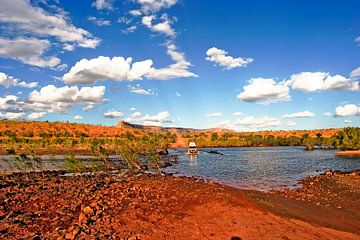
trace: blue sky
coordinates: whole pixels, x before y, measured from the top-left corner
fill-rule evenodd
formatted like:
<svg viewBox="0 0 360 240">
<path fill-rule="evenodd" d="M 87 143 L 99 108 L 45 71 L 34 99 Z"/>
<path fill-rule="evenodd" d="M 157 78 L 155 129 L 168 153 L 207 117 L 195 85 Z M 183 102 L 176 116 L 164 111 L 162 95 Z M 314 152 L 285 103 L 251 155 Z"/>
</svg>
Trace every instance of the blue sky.
<svg viewBox="0 0 360 240">
<path fill-rule="evenodd" d="M 121 120 L 143 124 L 200 128 L 223 127 L 241 131 L 252 131 L 268 129 L 301 129 L 328 128 L 360 125 L 360 24 L 360 1 L 225 1 L 153 0 L 94 0 L 90 1 L 40 0 L 0 0 L 0 119 L 18 119 L 81 122 L 95 124 L 112 125 Z"/>
</svg>

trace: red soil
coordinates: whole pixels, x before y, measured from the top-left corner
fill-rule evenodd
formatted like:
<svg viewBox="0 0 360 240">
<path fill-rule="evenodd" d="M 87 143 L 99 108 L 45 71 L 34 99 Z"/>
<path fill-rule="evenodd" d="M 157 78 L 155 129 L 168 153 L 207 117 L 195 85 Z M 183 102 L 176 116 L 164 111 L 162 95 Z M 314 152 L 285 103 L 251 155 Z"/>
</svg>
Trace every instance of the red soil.
<svg viewBox="0 0 360 240">
<path fill-rule="evenodd" d="M 277 207 L 288 206 L 287 198 L 279 194 L 271 194 L 240 190 L 190 178 L 180 178 L 168 176 L 161 176 L 143 175 L 124 177 L 119 174 L 82 177 L 59 177 L 52 175 L 31 174 L 33 175 L 15 175 L 0 177 L 0 232 L 4 239 L 34 238 L 69 239 L 224 239 L 360 239 L 360 230 L 348 229 L 341 224 L 341 218 L 335 229 L 326 228 L 324 223 L 311 220 L 306 214 L 302 214 L 302 219 L 295 215 L 290 217 L 286 214 L 264 205 L 264 201 L 268 203 L 277 198 Z M 296 206 L 299 210 L 305 205 L 299 200 Z M 329 207 L 327 217 L 332 217 L 332 209 Z M 322 217 L 323 212 L 319 211 L 314 213 Z M 354 215 L 359 216 L 358 208 Z"/>
</svg>

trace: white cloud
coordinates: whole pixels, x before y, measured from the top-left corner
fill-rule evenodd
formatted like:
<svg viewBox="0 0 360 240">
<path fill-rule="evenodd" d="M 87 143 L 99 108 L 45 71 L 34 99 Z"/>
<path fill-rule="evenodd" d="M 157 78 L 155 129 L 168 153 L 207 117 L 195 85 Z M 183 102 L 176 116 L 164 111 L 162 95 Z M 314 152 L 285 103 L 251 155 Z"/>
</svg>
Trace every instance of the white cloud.
<svg viewBox="0 0 360 240">
<path fill-rule="evenodd" d="M 73 119 L 75 120 L 79 120 L 83 119 L 83 116 L 77 115 L 76 116 L 75 115 Z"/>
<path fill-rule="evenodd" d="M 333 115 L 329 112 L 326 112 L 322 114 L 325 116 L 331 116 Z"/>
<path fill-rule="evenodd" d="M 249 131 L 253 132 L 254 131 L 267 130 L 278 126 L 282 123 L 279 119 L 267 116 L 256 118 L 252 116 L 248 116 L 250 117 L 246 117 L 243 119 L 237 119 L 234 121 L 230 121 L 228 120 L 222 121 L 215 125 L 215 127 L 221 127 L 219 128 L 230 129 L 236 131 L 240 131 L 244 132 Z"/>
<path fill-rule="evenodd" d="M 141 116 L 142 114 L 139 112 L 135 112 L 129 115 L 131 116 L 129 117 L 133 118 L 137 118 Z"/>
<path fill-rule="evenodd" d="M 130 110 L 131 111 L 136 111 L 136 108 L 135 107 L 131 107 Z"/>
<path fill-rule="evenodd" d="M 289 88 L 283 83 L 276 83 L 273 79 L 257 78 L 251 78 L 248 85 L 244 86 L 244 91 L 239 94 L 237 98 L 243 101 L 250 102 L 256 102 L 260 104 L 267 105 L 277 102 L 283 101 L 287 101 L 291 100 L 289 93 Z"/>
<path fill-rule="evenodd" d="M 311 92 L 331 90 L 338 90 L 359 91 L 360 89 L 359 82 L 354 81 L 351 79 L 346 78 L 340 75 L 336 75 L 332 76 L 325 72 L 304 72 L 296 74 L 291 76 L 290 80 L 287 81 L 287 84 L 291 86 L 295 90 L 306 92 Z"/>
<path fill-rule="evenodd" d="M 124 115 L 123 114 L 123 113 L 119 111 L 111 110 L 109 111 L 108 111 L 103 114 L 105 118 L 118 118 Z"/>
<path fill-rule="evenodd" d="M 98 80 L 109 80 L 126 81 L 139 80 L 143 77 L 150 72 L 153 61 L 148 59 L 144 61 L 132 63 L 132 58 L 115 57 L 111 58 L 102 56 L 88 60 L 84 58 L 78 62 L 71 68 L 69 72 L 63 75 L 62 80 L 67 83 L 73 83 L 91 84 Z"/>
<path fill-rule="evenodd" d="M 152 31 L 158 33 L 163 34 L 170 37 L 174 37 L 176 34 L 175 30 L 171 27 L 171 23 L 170 19 L 168 19 L 167 15 L 163 15 L 163 16 L 161 20 L 163 21 L 156 24 L 153 24 L 153 21 L 157 19 L 156 18 L 155 15 L 151 15 L 149 16 L 143 16 L 142 19 L 142 24 L 144 25 Z"/>
<path fill-rule="evenodd" d="M 147 125 L 160 125 L 166 123 L 171 123 L 174 121 L 168 120 L 168 118 L 170 115 L 168 111 L 159 112 L 159 113 L 155 115 L 149 115 L 147 114 L 142 117 L 132 117 L 124 119 L 124 121 L 131 123 L 141 123 Z"/>
<path fill-rule="evenodd" d="M 9 26 L 16 34 L 21 33 L 25 33 L 42 37 L 53 37 L 63 43 L 73 43 L 80 47 L 91 48 L 95 48 L 100 43 L 99 39 L 95 38 L 88 32 L 82 28 L 78 28 L 71 24 L 67 13 L 57 7 L 52 9 L 58 9 L 58 12 L 54 13 L 50 13 L 39 7 L 32 6 L 29 0 L 13 0 L 11 1 L 2 1 L 0 11 L 0 22 L 1 22 Z"/>
<path fill-rule="evenodd" d="M 266 116 L 258 118 L 252 117 L 254 116 L 251 116 L 247 117 L 243 118 L 245 119 L 235 121 L 235 125 L 242 125 L 249 126 L 255 128 L 265 128 L 277 126 L 281 124 L 281 122 L 279 119 L 271 117 Z"/>
<path fill-rule="evenodd" d="M 240 116 L 244 114 L 241 112 L 235 112 L 234 111 L 233 116 Z"/>
<path fill-rule="evenodd" d="M 288 114 L 283 115 L 282 118 L 307 118 L 314 117 L 315 115 L 315 114 L 306 110 L 306 111 L 294 113 Z"/>
<path fill-rule="evenodd" d="M 136 86 L 128 86 L 130 91 L 130 92 L 143 95 L 154 95 L 154 91 L 151 89 L 142 89 L 138 83 Z"/>
<path fill-rule="evenodd" d="M 30 102 L 51 103 L 57 102 L 72 103 L 80 103 L 84 104 L 99 103 L 103 102 L 103 98 L 105 91 L 105 86 L 83 87 L 79 89 L 77 86 L 71 86 L 57 87 L 53 85 L 49 85 L 40 89 L 40 91 L 35 90 L 30 93 L 28 99 Z"/>
<path fill-rule="evenodd" d="M 66 42 L 63 46 L 63 50 L 69 51 L 73 51 L 75 48 L 75 46 L 67 43 Z"/>
<path fill-rule="evenodd" d="M 98 10 L 112 10 L 113 8 L 113 4 L 112 0 L 96 0 L 92 3 L 92 7 L 94 7 Z"/>
<path fill-rule="evenodd" d="M 220 112 L 214 112 L 210 113 L 207 113 L 206 116 L 209 117 L 221 117 L 222 115 L 222 113 Z"/>
<path fill-rule="evenodd" d="M 79 89 L 77 86 L 68 87 L 70 86 L 58 87 L 53 85 L 49 85 L 40 89 L 40 91 L 35 90 L 29 93 L 28 98 L 26 102 L 22 104 L 23 108 L 31 110 L 39 111 L 54 112 L 58 112 L 63 113 L 68 111 L 74 104 L 78 104 L 93 105 L 103 103 L 104 101 L 103 97 L 105 93 L 105 86 L 83 87 Z"/>
<path fill-rule="evenodd" d="M 28 115 L 27 119 L 30 120 L 36 120 L 40 119 L 46 115 L 46 112 L 35 112 L 28 114 Z"/>
<path fill-rule="evenodd" d="M 186 60 L 184 54 L 184 53 L 177 51 L 175 44 L 169 43 L 166 45 L 167 49 L 167 53 L 175 63 L 172 64 L 167 67 L 158 69 L 152 69 L 147 76 L 147 77 L 151 79 L 162 80 L 167 80 L 175 78 L 180 78 L 197 77 L 199 76 L 189 71 L 188 69 L 191 65 L 191 63 Z"/>
<path fill-rule="evenodd" d="M 155 13 L 163 9 L 169 8 L 174 5 L 179 1 L 177 0 L 133 0 L 136 2 L 140 5 L 142 12 L 147 13 L 151 12 L 154 13 Z"/>
<path fill-rule="evenodd" d="M 217 65 L 221 66 L 229 70 L 234 68 L 241 67 L 245 67 L 250 63 L 254 61 L 252 58 L 243 58 L 239 57 L 235 58 L 231 56 L 227 55 L 229 53 L 224 50 L 214 47 L 207 49 L 206 56 L 207 54 L 206 60 L 209 61 L 213 62 Z"/>
<path fill-rule="evenodd" d="M 19 119 L 24 117 L 25 113 L 21 112 L 8 112 L 4 113 L 0 112 L 0 119 Z"/>
<path fill-rule="evenodd" d="M 177 92 L 174 94 L 178 97 L 183 96 L 178 92 Z"/>
<path fill-rule="evenodd" d="M 88 17 L 88 20 L 93 23 L 99 26 L 109 26 L 111 25 L 111 21 L 103 19 L 104 18 L 98 18 L 93 16 L 89 16 L 91 17 Z"/>
<path fill-rule="evenodd" d="M 142 14 L 142 12 L 138 10 L 130 10 L 129 13 L 130 15 L 135 16 L 141 16 Z"/>
<path fill-rule="evenodd" d="M 197 77 L 197 75 L 189 71 L 188 68 L 191 64 L 185 60 L 183 53 L 176 51 L 176 46 L 173 44 L 168 44 L 167 47 L 168 51 L 167 52 L 175 63 L 164 68 L 156 69 L 152 67 L 153 61 L 149 59 L 142 61 L 132 63 L 132 58 L 114 57 L 112 58 L 101 56 L 89 60 L 83 59 L 78 62 L 71 68 L 69 72 L 63 75 L 62 80 L 67 83 L 93 84 L 98 80 L 106 80 L 127 81 L 140 80 L 144 78 L 159 80 L 166 80 L 174 78 L 187 77 Z"/>
<path fill-rule="evenodd" d="M 19 80 L 2 72 L 0 72 L 0 85 L 1 85 L 7 88 L 15 86 L 18 86 L 28 88 L 33 88 L 38 86 L 38 82 L 29 82 L 29 83 L 22 81 L 19 82 Z"/>
<path fill-rule="evenodd" d="M 356 78 L 360 77 L 360 67 L 357 68 L 352 71 L 350 76 L 353 78 Z"/>
<path fill-rule="evenodd" d="M 19 61 L 23 63 L 39 67 L 54 67 L 60 64 L 61 60 L 54 56 L 43 56 L 50 46 L 50 42 L 47 40 L 42 40 L 34 38 L 16 38 L 14 39 L 0 38 L 0 57 L 14 59 Z"/>
<path fill-rule="evenodd" d="M 122 30 L 122 33 L 126 34 L 134 32 L 137 28 L 138 27 L 134 25 L 132 26 L 131 26 L 127 28 L 124 30 Z"/>
<path fill-rule="evenodd" d="M 296 122 L 292 121 L 289 121 L 285 124 L 288 126 L 296 126 L 297 125 Z"/>
<path fill-rule="evenodd" d="M 353 122 L 350 120 L 344 120 L 344 123 L 351 124 Z"/>
<path fill-rule="evenodd" d="M 94 109 L 95 108 L 95 104 L 90 104 L 82 108 L 83 111 L 90 111 Z"/>
<path fill-rule="evenodd" d="M 337 107 L 335 110 L 335 116 L 341 117 L 356 116 L 360 116 L 360 107 L 354 104 L 345 104 L 347 105 Z"/>
<path fill-rule="evenodd" d="M 57 87 L 53 85 L 48 85 L 39 90 L 35 90 L 29 93 L 27 99 L 23 100 L 16 96 L 12 95 L 7 95 L 3 97 L 0 97 L 0 111 L 22 113 L 28 112 L 29 114 L 34 113 L 32 116 L 36 116 L 35 113 L 40 114 L 41 112 L 52 113 L 65 113 L 70 110 L 73 106 L 78 104 L 85 105 L 94 105 L 103 103 L 105 101 L 103 98 L 105 91 L 105 87 L 103 86 L 86 87 L 78 88 L 77 86 L 69 87 L 68 86 L 62 87 Z"/>
</svg>

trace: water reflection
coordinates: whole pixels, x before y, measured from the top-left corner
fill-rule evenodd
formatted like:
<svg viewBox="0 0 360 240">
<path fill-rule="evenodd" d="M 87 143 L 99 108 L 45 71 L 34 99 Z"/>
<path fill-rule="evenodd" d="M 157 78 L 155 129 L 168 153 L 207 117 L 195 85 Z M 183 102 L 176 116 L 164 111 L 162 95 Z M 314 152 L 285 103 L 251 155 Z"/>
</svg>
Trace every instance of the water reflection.
<svg viewBox="0 0 360 240">
<path fill-rule="evenodd" d="M 345 159 L 336 157 L 336 150 L 323 150 L 305 151 L 300 147 L 265 147 L 261 148 L 214 148 L 213 151 L 202 151 L 197 155 L 190 155 L 184 154 L 185 151 L 176 150 L 170 153 L 178 155 L 178 163 L 163 170 L 176 175 L 192 176 L 207 179 L 241 188 L 253 188 L 266 191 L 273 188 L 292 187 L 298 186 L 298 181 L 306 176 L 316 175 L 322 172 L 330 170 L 339 170 L 348 171 L 360 169 L 360 158 L 347 158 Z M 210 152 L 218 152 L 218 154 L 214 154 Z"/>
<path fill-rule="evenodd" d="M 189 165 L 192 166 L 196 166 L 197 164 L 197 153 L 196 155 L 192 154 L 189 154 Z"/>
</svg>

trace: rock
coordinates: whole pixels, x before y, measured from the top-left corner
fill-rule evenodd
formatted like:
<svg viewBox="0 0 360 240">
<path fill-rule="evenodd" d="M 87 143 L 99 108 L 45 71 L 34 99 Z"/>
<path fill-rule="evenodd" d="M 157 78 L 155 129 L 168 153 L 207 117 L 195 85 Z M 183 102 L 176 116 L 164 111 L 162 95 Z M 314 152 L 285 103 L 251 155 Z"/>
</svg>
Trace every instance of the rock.
<svg viewBox="0 0 360 240">
<path fill-rule="evenodd" d="M 87 218 L 84 213 L 80 213 L 79 218 L 79 225 L 83 225 L 82 224 L 87 222 Z"/>
<path fill-rule="evenodd" d="M 163 148 L 165 149 L 157 149 L 156 152 L 157 154 L 162 155 L 168 155 L 169 153 L 167 149 L 168 148 Z"/>
<path fill-rule="evenodd" d="M 89 206 L 88 206 L 83 209 L 83 213 L 87 214 L 85 215 L 90 215 L 94 214 L 94 210 Z"/>
<path fill-rule="evenodd" d="M 65 235 L 65 239 L 71 240 L 75 239 L 75 237 L 72 233 L 68 233 L 66 234 Z"/>
<path fill-rule="evenodd" d="M 324 173 L 326 174 L 324 175 L 328 176 L 332 176 L 334 174 L 332 172 L 328 171 Z"/>
</svg>

